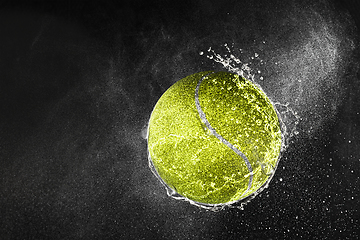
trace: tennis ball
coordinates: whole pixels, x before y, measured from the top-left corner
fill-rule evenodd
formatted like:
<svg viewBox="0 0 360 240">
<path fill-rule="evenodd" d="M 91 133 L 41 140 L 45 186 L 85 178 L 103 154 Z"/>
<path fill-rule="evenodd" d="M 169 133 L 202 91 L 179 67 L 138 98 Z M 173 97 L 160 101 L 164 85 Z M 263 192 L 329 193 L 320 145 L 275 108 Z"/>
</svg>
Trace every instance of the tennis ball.
<svg viewBox="0 0 360 240">
<path fill-rule="evenodd" d="M 159 99 L 150 117 L 148 129 L 148 150 L 150 159 L 158 174 L 166 185 L 182 196 L 195 202 L 207 204 L 219 204 L 235 202 L 255 193 L 271 178 L 277 165 L 281 147 L 281 131 L 278 116 L 272 104 L 265 94 L 255 85 L 250 81 L 232 73 L 207 71 L 194 74 L 184 78 L 172 85 Z"/>
</svg>

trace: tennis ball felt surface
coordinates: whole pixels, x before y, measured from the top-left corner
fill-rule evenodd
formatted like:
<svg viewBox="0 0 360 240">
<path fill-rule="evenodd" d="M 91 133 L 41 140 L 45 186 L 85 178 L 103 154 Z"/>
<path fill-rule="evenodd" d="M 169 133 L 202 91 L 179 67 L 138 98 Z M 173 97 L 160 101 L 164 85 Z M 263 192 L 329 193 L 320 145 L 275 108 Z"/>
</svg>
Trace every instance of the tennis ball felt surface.
<svg viewBox="0 0 360 240">
<path fill-rule="evenodd" d="M 218 204 L 238 201 L 254 193 L 266 182 L 273 172 L 279 157 L 281 145 L 281 132 L 278 118 L 275 109 L 265 94 L 251 82 L 235 74 L 224 72 L 213 72 L 209 71 L 194 74 L 178 81 L 167 90 L 158 101 L 150 117 L 148 133 L 148 149 L 151 160 L 158 174 L 167 185 L 181 195 L 196 202 L 208 204 Z"/>
</svg>

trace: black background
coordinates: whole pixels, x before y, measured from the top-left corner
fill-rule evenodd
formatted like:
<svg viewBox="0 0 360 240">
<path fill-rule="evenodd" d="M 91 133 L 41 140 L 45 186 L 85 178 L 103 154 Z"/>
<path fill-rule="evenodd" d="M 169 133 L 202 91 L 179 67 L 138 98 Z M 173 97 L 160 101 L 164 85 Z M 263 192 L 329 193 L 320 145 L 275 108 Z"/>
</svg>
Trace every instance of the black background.
<svg viewBox="0 0 360 240">
<path fill-rule="evenodd" d="M 0 2 L 0 11 L 0 239 L 299 239 L 359 239 L 360 146 L 359 63 L 359 3 L 355 1 L 211 1 L 199 0 L 195 1 L 71 1 Z M 165 190 L 148 168 L 144 130 L 152 110 L 160 96 L 176 81 L 195 72 L 210 70 L 224 70 L 221 66 L 205 56 L 209 47 L 221 50 L 224 43 L 235 43 L 244 53 L 234 52 L 246 62 L 256 52 L 261 52 L 260 58 L 270 63 L 262 71 L 267 82 L 263 87 L 271 98 L 290 103 L 302 119 L 297 129 L 300 133 L 290 139 L 270 187 L 245 206 L 244 210 L 228 208 L 219 212 L 211 212 L 167 196 Z M 316 81 L 317 75 L 309 70 L 305 60 L 291 68 L 286 67 L 286 61 L 291 61 L 302 44 L 302 39 L 310 36 L 308 31 L 317 21 L 315 16 L 320 16 L 338 35 L 340 53 L 336 63 L 340 66 L 331 71 L 322 81 Z M 295 90 L 285 91 L 293 82 L 285 79 L 298 76 L 297 67 L 312 74 L 304 80 L 304 85 L 295 85 Z M 328 56 L 314 51 L 321 64 L 329 63 Z M 275 61 L 283 62 L 276 67 L 270 64 Z M 253 63 L 254 69 L 262 67 Z M 304 95 L 297 94 L 303 88 Z"/>
</svg>

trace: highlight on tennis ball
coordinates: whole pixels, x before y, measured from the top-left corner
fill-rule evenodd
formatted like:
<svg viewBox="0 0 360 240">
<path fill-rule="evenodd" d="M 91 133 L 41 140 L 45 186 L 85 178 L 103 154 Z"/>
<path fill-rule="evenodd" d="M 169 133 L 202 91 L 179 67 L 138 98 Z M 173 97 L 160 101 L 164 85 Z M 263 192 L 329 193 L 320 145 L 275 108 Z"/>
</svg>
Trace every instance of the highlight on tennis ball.
<svg viewBox="0 0 360 240">
<path fill-rule="evenodd" d="M 169 88 L 158 101 L 150 117 L 148 128 L 148 145 L 149 163 L 157 176 L 165 186 L 186 200 L 200 205 L 211 206 L 234 203 L 260 192 L 273 176 L 279 160 L 282 141 L 280 124 L 276 110 L 264 92 L 252 82 L 236 74 L 225 72 L 216 72 L 208 71 L 194 74 L 181 79 Z"/>
</svg>

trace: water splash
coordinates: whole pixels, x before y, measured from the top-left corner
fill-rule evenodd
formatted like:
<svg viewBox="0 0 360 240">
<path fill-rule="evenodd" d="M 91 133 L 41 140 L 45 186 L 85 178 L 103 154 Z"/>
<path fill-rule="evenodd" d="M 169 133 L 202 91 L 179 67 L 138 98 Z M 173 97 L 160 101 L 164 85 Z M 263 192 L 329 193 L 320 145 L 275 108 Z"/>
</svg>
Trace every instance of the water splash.
<svg viewBox="0 0 360 240">
<path fill-rule="evenodd" d="M 239 58 L 234 55 L 230 49 L 230 48 L 226 42 L 224 45 L 226 49 L 229 54 L 230 55 L 226 54 L 223 56 L 217 53 L 210 47 L 210 48 L 206 51 L 210 53 L 206 57 L 222 65 L 223 67 L 224 68 L 230 72 L 237 74 L 253 82 L 254 82 L 254 73 L 253 75 L 252 70 L 248 65 L 250 64 L 246 63 L 243 63 Z M 259 56 L 256 52 L 255 55 L 256 59 Z M 239 48 L 240 52 L 243 50 Z"/>
<path fill-rule="evenodd" d="M 258 88 L 266 94 L 266 92 L 258 82 L 257 79 L 263 81 L 264 77 L 258 74 L 261 74 L 261 70 L 257 69 L 253 69 L 249 66 L 256 60 L 263 64 L 265 60 L 261 59 L 260 54 L 255 52 L 250 59 L 251 59 L 248 63 L 241 60 L 239 56 L 235 56 L 234 51 L 234 43 L 230 49 L 229 44 L 225 43 L 222 45 L 226 48 L 226 53 L 222 55 L 218 53 L 211 47 L 207 50 L 208 53 L 207 58 L 216 62 L 220 64 L 224 69 L 228 71 L 239 75 L 249 80 L 255 84 Z M 274 97 L 267 96 L 270 100 L 277 112 L 282 129 L 283 140 L 282 151 L 284 151 L 289 145 L 293 137 L 299 134 L 298 125 L 302 119 L 297 112 L 291 107 L 289 102 L 282 103 L 280 99 L 274 99 Z M 243 51 L 242 49 L 238 49 L 241 54 Z M 265 40 L 261 43 L 265 44 Z"/>
<path fill-rule="evenodd" d="M 295 110 L 291 108 L 289 102 L 283 103 L 278 100 L 272 99 L 268 96 L 277 113 L 280 123 L 282 138 L 282 142 L 279 159 L 276 166 L 267 163 L 260 159 L 257 162 L 261 167 L 262 172 L 269 177 L 268 181 L 255 192 L 246 198 L 239 201 L 231 202 L 222 204 L 210 205 L 195 202 L 179 195 L 173 190 L 163 183 L 167 190 L 167 194 L 174 199 L 186 201 L 193 205 L 213 211 L 219 211 L 228 207 L 231 208 L 237 208 L 243 210 L 246 205 L 259 194 L 268 187 L 273 177 L 283 153 L 289 145 L 293 137 L 299 134 L 298 125 L 301 119 L 301 118 Z M 226 70 L 239 75 L 251 81 L 262 91 L 266 94 L 266 93 L 256 79 L 263 81 L 264 77 L 260 75 L 257 79 L 257 74 L 261 74 L 261 70 L 254 70 L 249 66 L 253 62 L 245 62 L 235 55 L 226 42 L 223 46 L 224 46 L 227 52 L 226 54 L 222 55 L 218 53 L 211 47 L 207 50 L 208 54 L 205 56 L 209 59 L 218 63 Z M 259 60 L 260 64 L 265 63 L 260 57 L 260 53 L 254 53 L 250 60 Z M 149 157 L 149 164 L 155 175 L 157 175 L 151 160 Z M 238 49 L 241 54 L 243 49 Z M 203 56 L 204 52 L 198 53 Z"/>
<path fill-rule="evenodd" d="M 255 192 L 243 199 L 232 202 L 217 204 L 205 204 L 191 200 L 177 193 L 172 186 L 168 186 L 159 175 L 151 159 L 149 152 L 148 153 L 148 161 L 149 167 L 152 172 L 166 189 L 167 195 L 174 199 L 188 202 L 193 205 L 215 212 L 228 208 L 237 208 L 243 210 L 246 205 L 259 194 L 268 187 L 273 177 L 276 170 L 282 154 L 289 145 L 289 139 L 298 134 L 297 126 L 300 120 L 300 118 L 295 110 L 289 107 L 289 103 L 282 103 L 278 101 L 274 102 L 271 98 L 268 97 L 276 110 L 280 123 L 282 138 L 280 154 L 279 159 L 275 167 L 259 157 L 257 163 L 260 166 L 263 173 L 268 176 L 268 180 Z M 265 93 L 260 84 L 255 80 L 261 72 L 260 70 L 255 71 L 249 66 L 252 62 L 245 63 L 238 57 L 234 55 L 226 42 L 224 45 L 228 54 L 221 55 L 215 52 L 211 47 L 207 50 L 208 54 L 205 56 L 209 59 L 221 64 L 224 69 L 228 71 L 239 75 L 253 82 L 259 89 Z M 148 129 L 149 123 L 146 128 L 145 125 L 142 132 L 142 138 L 148 139 Z M 254 53 L 251 59 L 258 59 L 262 62 L 258 53 Z M 203 56 L 204 52 L 198 53 Z M 262 76 L 258 78 L 261 80 Z M 239 49 L 241 53 L 243 51 Z"/>
</svg>

